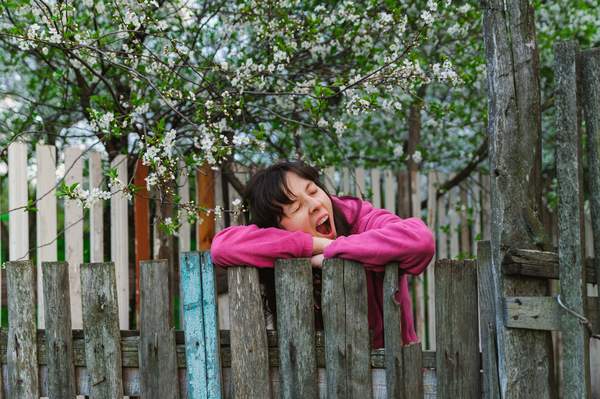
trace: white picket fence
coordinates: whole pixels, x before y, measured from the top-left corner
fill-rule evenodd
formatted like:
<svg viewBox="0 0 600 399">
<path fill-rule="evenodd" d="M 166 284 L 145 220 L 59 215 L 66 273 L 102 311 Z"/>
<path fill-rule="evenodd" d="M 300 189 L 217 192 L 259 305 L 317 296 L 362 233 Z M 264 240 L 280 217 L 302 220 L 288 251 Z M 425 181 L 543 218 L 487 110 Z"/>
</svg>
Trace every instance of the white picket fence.
<svg viewBox="0 0 600 399">
<path fill-rule="evenodd" d="M 9 241 L 9 260 L 27 259 L 35 255 L 38 266 L 43 261 L 57 260 L 57 234 L 64 230 L 65 248 L 65 259 L 71 267 L 70 274 L 73 328 L 82 328 L 80 281 L 77 265 L 84 261 L 84 223 L 89 223 L 90 261 L 99 262 L 109 259 L 115 263 L 117 273 L 120 328 L 129 329 L 131 269 L 129 265 L 129 236 L 134 233 L 128 222 L 128 207 L 133 205 L 120 193 L 110 199 L 110 258 L 104 254 L 103 204 L 99 201 L 86 213 L 76 201 L 64 200 L 64 210 L 59 205 L 56 196 L 58 153 L 52 145 L 37 145 L 34 154 L 28 154 L 28 145 L 14 142 L 8 149 L 8 209 L 0 209 L 0 214 L 9 210 L 9 237 L 0 237 Z M 485 176 L 476 175 L 436 200 L 435 192 L 438 186 L 450 177 L 445 174 L 433 171 L 426 173 L 412 173 L 412 215 L 425 219 L 436 235 L 437 247 L 436 259 L 473 256 L 476 238 L 489 238 L 489 182 Z M 342 168 L 338 170 L 331 168 L 325 172 L 324 180 L 330 192 L 368 198 L 377 207 L 385 208 L 395 213 L 399 210 L 398 187 L 398 175 L 390 170 Z M 101 187 L 103 162 L 101 155 L 93 151 L 85 152 L 78 147 L 64 148 L 64 179 L 67 184 L 79 183 L 86 188 Z M 417 300 L 415 304 L 418 334 L 427 342 L 427 349 L 433 349 L 435 333 L 433 282 L 435 278 L 433 268 L 428 268 L 426 274 L 415 278 L 413 283 Z M 178 178 L 179 194 L 183 202 L 198 197 L 195 180 L 181 173 Z M 231 202 L 240 195 L 230 186 L 228 199 L 222 198 L 221 175 L 218 170 L 215 174 L 215 204 L 227 209 Z M 198 227 L 184 222 L 179 231 L 179 251 L 191 250 L 192 237 Z M 27 206 L 34 198 L 36 211 L 36 242 L 29 247 L 29 230 Z M 111 163 L 111 167 L 117 168 L 120 181 L 128 181 L 126 156 L 119 155 Z M 223 295 L 219 304 L 221 328 L 229 328 L 227 297 Z M 44 328 L 43 295 L 38 295 L 38 327 Z M 35 185 L 27 180 L 28 165 L 36 163 Z M 247 181 L 250 173 L 240 166 L 235 175 L 243 182 Z M 217 232 L 224 227 L 223 218 L 216 221 Z M 427 209 L 421 209 L 422 199 L 427 199 Z M 38 290 L 41 290 L 41 272 L 38 276 Z M 57 225 L 62 211 L 64 224 Z M 470 222 L 467 209 L 473 209 Z M 35 190 L 35 196 L 29 196 L 29 190 Z"/>
</svg>

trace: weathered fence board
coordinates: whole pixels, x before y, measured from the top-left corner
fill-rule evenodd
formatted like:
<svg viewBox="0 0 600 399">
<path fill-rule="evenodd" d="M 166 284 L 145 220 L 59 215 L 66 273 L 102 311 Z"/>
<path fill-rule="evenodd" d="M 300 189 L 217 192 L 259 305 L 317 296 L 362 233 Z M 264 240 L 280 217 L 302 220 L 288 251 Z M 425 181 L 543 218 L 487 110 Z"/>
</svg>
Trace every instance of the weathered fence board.
<svg viewBox="0 0 600 399">
<path fill-rule="evenodd" d="M 500 389 L 498 377 L 498 358 L 496 340 L 496 318 L 497 306 L 496 301 L 497 295 L 494 290 L 493 277 L 494 272 L 491 255 L 491 246 L 489 241 L 479 241 L 477 248 L 477 275 L 480 331 L 482 359 L 482 397 L 485 399 L 500 399 Z"/>
<path fill-rule="evenodd" d="M 585 275 L 583 267 L 583 216 L 582 167 L 580 160 L 581 144 L 577 104 L 577 71 L 576 60 L 578 47 L 575 41 L 557 43 L 554 47 L 555 57 L 555 75 L 557 79 L 556 146 L 556 163 L 558 186 L 559 263 L 560 277 L 559 281 L 562 300 L 572 311 L 582 314 L 585 308 Z M 589 337 L 585 327 L 578 319 L 568 312 L 561 312 L 561 324 L 563 392 L 565 398 L 581 398 L 589 396 L 590 387 L 589 364 Z"/>
<path fill-rule="evenodd" d="M 172 319 L 171 302 L 169 296 L 169 272 L 167 260 L 141 262 L 140 269 L 141 273 L 140 280 L 141 289 L 140 298 L 141 302 L 140 317 L 140 364 L 144 366 L 141 370 L 141 393 L 144 398 L 153 399 L 176 399 L 180 396 L 177 384 L 173 384 L 177 379 L 177 365 L 175 335 Z"/>
<path fill-rule="evenodd" d="M 110 200 L 111 224 L 111 259 L 114 263 L 116 279 L 116 283 L 119 311 L 119 328 L 125 330 L 129 328 L 129 234 L 128 207 L 128 201 L 125 193 L 122 191 L 113 195 Z M 123 184 L 127 184 L 128 180 L 127 169 L 127 157 L 124 155 L 117 155 L 111 163 L 111 166 L 117 170 L 117 177 Z"/>
<path fill-rule="evenodd" d="M 36 344 L 36 327 L 35 312 L 31 312 L 36 307 L 35 292 L 35 274 L 31 261 L 15 261 L 7 263 L 7 284 L 9 301 L 8 306 L 9 329 L 7 346 L 8 390 L 8 398 L 13 399 L 23 399 L 38 398 L 38 370 Z"/>
<path fill-rule="evenodd" d="M 367 315 L 367 297 L 364 266 L 351 261 L 333 259 L 324 261 L 323 274 L 322 303 L 326 345 L 325 350 L 327 373 L 328 398 L 368 398 L 372 396 L 372 386 L 368 359 L 370 350 Z"/>
<path fill-rule="evenodd" d="M 383 308 L 384 330 L 385 354 L 386 382 L 386 390 L 389 398 L 394 398 L 401 397 L 404 393 L 404 386 L 405 382 L 403 373 L 402 340 L 401 311 L 400 306 L 395 297 L 398 290 L 399 276 L 398 264 L 387 264 L 385 270 L 383 289 Z"/>
<path fill-rule="evenodd" d="M 439 329 L 436 337 L 437 345 L 437 361 L 438 397 L 442 399 L 467 398 L 481 398 L 481 392 L 479 371 L 480 367 L 479 352 L 477 343 L 479 338 L 478 321 L 477 276 L 476 265 L 474 261 L 463 261 L 441 260 L 436 262 L 436 324 Z"/>
<path fill-rule="evenodd" d="M 140 283 L 139 279 L 140 273 L 140 261 L 151 259 L 150 232 L 150 196 L 146 186 L 145 180 L 149 172 L 149 167 L 144 165 L 142 160 L 138 160 L 135 167 L 134 178 L 133 182 L 136 187 L 139 187 L 138 195 L 135 196 L 133 201 L 134 213 L 134 228 L 135 238 L 134 242 L 135 262 L 135 307 L 136 325 L 139 325 L 140 299 Z"/>
<path fill-rule="evenodd" d="M 236 354 L 231 358 L 233 398 L 272 398 L 269 374 L 266 330 L 258 279 L 258 272 L 255 268 L 243 267 L 228 267 L 228 278 L 230 301 L 231 335 L 231 351 Z M 248 381 L 253 381 L 249 385 Z"/>
<path fill-rule="evenodd" d="M 401 397 L 408 398 L 420 398 L 424 397 L 423 366 L 423 354 L 420 341 L 415 343 L 412 343 L 402 348 L 403 364 L 404 395 Z"/>
<path fill-rule="evenodd" d="M 85 336 L 85 351 L 90 381 L 89 396 L 93 399 L 111 399 L 123 396 L 122 371 L 122 357 L 120 343 L 118 304 L 114 263 L 93 263 L 81 265 L 81 278 L 83 321 Z"/>
<path fill-rule="evenodd" d="M 48 397 L 53 398 L 73 398 L 76 393 L 71 320 L 70 311 L 69 270 L 67 262 L 43 262 L 42 265 L 44 302 L 46 314 L 51 316 L 46 319 L 46 349 L 48 368 Z"/>
<path fill-rule="evenodd" d="M 381 197 L 381 173 L 379 169 L 372 169 L 371 172 L 371 188 L 373 196 L 372 201 L 373 205 L 378 208 L 381 208 L 382 204 Z"/>
<path fill-rule="evenodd" d="M 426 300 L 427 328 L 427 349 L 431 350 L 435 350 L 436 346 L 435 341 L 436 332 L 435 323 L 435 256 L 431 261 L 426 270 L 427 294 Z M 427 224 L 431 230 L 438 231 L 437 222 L 437 201 L 436 194 L 438 178 L 437 177 L 437 172 L 431 170 L 428 175 L 427 215 Z"/>
<path fill-rule="evenodd" d="M 281 384 L 280 389 L 282 398 L 288 399 L 318 398 L 318 379 L 315 346 L 315 334 L 313 280 L 311 265 L 309 259 L 278 260 L 275 266 L 275 279 L 277 310 L 277 327 L 279 342 L 279 368 Z"/>
<path fill-rule="evenodd" d="M 37 275 L 38 327 L 44 329 L 45 321 L 44 300 L 41 267 L 43 261 L 57 261 L 57 245 L 56 241 L 57 229 L 57 205 L 55 185 L 56 183 L 56 154 L 55 147 L 46 145 L 38 144 L 36 147 L 37 169 L 36 206 L 37 210 L 36 215 L 36 240 L 37 254 L 36 258 L 38 274 Z"/>
</svg>

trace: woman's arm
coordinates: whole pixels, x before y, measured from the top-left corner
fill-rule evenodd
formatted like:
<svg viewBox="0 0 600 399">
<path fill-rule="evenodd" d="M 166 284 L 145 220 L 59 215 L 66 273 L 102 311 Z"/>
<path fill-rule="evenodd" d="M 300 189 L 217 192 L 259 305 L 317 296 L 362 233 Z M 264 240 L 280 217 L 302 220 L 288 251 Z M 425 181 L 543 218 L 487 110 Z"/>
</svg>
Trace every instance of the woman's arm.
<svg viewBox="0 0 600 399">
<path fill-rule="evenodd" d="M 260 228 L 254 225 L 234 226 L 224 229 L 215 236 L 211 248 L 211 255 L 213 262 L 221 266 L 248 265 L 259 267 L 272 267 L 276 259 L 284 258 L 307 257 L 313 256 L 313 238 L 309 234 L 302 232 L 290 232 L 276 228 Z M 314 248 L 318 250 L 318 244 Z"/>
<path fill-rule="evenodd" d="M 360 262 L 367 265 L 380 266 L 392 262 L 398 262 L 401 269 L 413 275 L 419 274 L 426 268 L 434 254 L 435 246 L 433 234 L 421 220 L 417 218 L 402 219 L 386 210 L 374 208 L 368 202 L 363 202 L 361 213 L 355 229 L 359 233 L 348 236 L 337 237 L 324 251 L 324 258 L 331 258 L 338 257 Z"/>
</svg>

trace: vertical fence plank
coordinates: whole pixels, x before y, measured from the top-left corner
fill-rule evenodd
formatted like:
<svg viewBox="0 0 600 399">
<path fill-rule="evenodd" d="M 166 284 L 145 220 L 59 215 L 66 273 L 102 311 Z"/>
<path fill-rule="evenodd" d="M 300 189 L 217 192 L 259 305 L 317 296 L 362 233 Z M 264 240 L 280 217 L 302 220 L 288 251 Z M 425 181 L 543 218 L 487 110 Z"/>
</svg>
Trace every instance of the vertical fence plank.
<svg viewBox="0 0 600 399">
<path fill-rule="evenodd" d="M 37 280 L 38 327 L 43 330 L 45 326 L 44 307 L 44 301 L 41 266 L 43 261 L 57 261 L 57 205 L 55 185 L 56 183 L 56 151 L 54 146 L 43 145 L 38 144 L 36 148 L 37 168 L 36 206 L 37 208 L 36 216 Z"/>
<path fill-rule="evenodd" d="M 211 259 L 209 251 L 205 251 L 201 255 L 202 297 L 202 304 L 205 340 L 206 366 L 206 372 L 208 383 L 208 392 L 207 399 L 220 399 L 222 394 L 221 372 L 220 349 L 217 303 L 216 271 Z"/>
<path fill-rule="evenodd" d="M 423 275 L 412 276 L 415 295 L 415 318 L 417 334 L 421 339 L 425 339 L 425 301 L 424 282 Z M 409 172 L 410 184 L 410 192 L 411 216 L 421 219 L 421 196 L 420 173 L 416 170 Z"/>
<path fill-rule="evenodd" d="M 318 398 L 318 381 L 315 344 L 315 332 L 313 294 L 313 281 L 312 270 L 309 260 L 305 259 L 278 260 L 275 266 L 275 279 L 277 310 L 277 327 L 279 342 L 279 362 L 281 398 L 287 399 Z"/>
<path fill-rule="evenodd" d="M 44 302 L 46 314 L 53 316 L 47 318 L 46 329 L 46 340 L 48 383 L 48 395 L 51 399 L 58 398 L 74 398 L 76 393 L 71 323 L 69 308 L 70 304 L 69 285 L 69 265 L 65 262 L 43 262 L 42 265 Z"/>
<path fill-rule="evenodd" d="M 103 211 L 104 206 L 103 201 L 98 201 L 90 208 L 90 262 L 104 262 L 104 234 Z M 103 177 L 102 172 L 102 161 L 101 154 L 96 151 L 89 151 L 89 176 L 90 190 L 96 189 L 101 190 Z"/>
<path fill-rule="evenodd" d="M 426 274 L 427 290 L 426 308 L 427 320 L 427 346 L 429 350 L 435 350 L 435 292 L 435 256 L 431 261 L 427 268 Z M 431 170 L 428 174 L 427 218 L 427 223 L 430 229 L 435 232 L 439 231 L 436 225 L 437 223 L 437 172 Z"/>
<path fill-rule="evenodd" d="M 451 258 L 457 258 L 460 252 L 459 241 L 459 217 L 457 209 L 458 201 L 456 189 L 452 189 L 449 194 L 449 205 L 448 214 L 450 221 L 450 228 L 449 232 L 450 238 L 450 252 L 449 254 Z"/>
<path fill-rule="evenodd" d="M 249 267 L 228 267 L 228 282 L 229 290 L 231 330 L 230 336 L 231 358 L 231 375 L 233 394 L 233 398 L 239 399 L 246 398 L 271 398 L 272 393 L 269 375 L 268 350 L 264 316 L 258 278 L 258 269 Z M 248 381 L 253 381 L 249 385 Z"/>
<path fill-rule="evenodd" d="M 556 64 L 555 71 L 557 78 L 557 143 L 556 158 L 559 202 L 558 206 L 559 226 L 559 278 L 561 296 L 567 307 L 580 314 L 584 314 L 585 304 L 585 275 L 583 271 L 582 224 L 582 202 L 580 148 L 581 144 L 578 120 L 577 99 L 577 81 L 576 60 L 578 48 L 576 42 L 559 42 L 554 47 Z M 588 332 L 578 319 L 568 312 L 561 312 L 561 334 L 563 353 L 563 394 L 565 398 L 588 398 L 590 390 Z"/>
<path fill-rule="evenodd" d="M 379 169 L 371 169 L 371 188 L 373 196 L 372 201 L 374 207 L 378 208 L 382 208 L 381 197 L 381 173 Z"/>
<path fill-rule="evenodd" d="M 394 176 L 392 170 L 384 170 L 384 197 L 385 209 L 395 214 L 396 212 L 396 197 L 394 187 Z"/>
<path fill-rule="evenodd" d="M 128 201 L 123 192 L 115 193 L 111 198 L 111 259 L 115 266 L 119 312 L 119 325 L 121 329 L 125 330 L 129 328 L 129 243 Z M 118 179 L 124 184 L 128 183 L 127 158 L 125 155 L 117 155 L 111 163 L 111 167 L 116 168 Z"/>
<path fill-rule="evenodd" d="M 472 251 L 475 251 L 477 246 L 477 241 L 482 240 L 482 232 L 481 215 L 482 211 L 481 206 L 481 196 L 480 177 L 480 173 L 478 172 L 473 180 L 471 180 L 472 184 L 472 190 L 473 222 L 474 222 L 473 229 L 473 234 L 471 244 Z"/>
<path fill-rule="evenodd" d="M 29 232 L 28 213 L 26 208 L 28 204 L 27 167 L 27 144 L 17 142 L 9 145 L 8 150 L 8 171 L 9 223 L 9 259 L 14 261 L 19 260 L 25 260 L 29 259 Z"/>
<path fill-rule="evenodd" d="M 496 299 L 498 295 L 495 293 L 492 273 L 494 273 L 492 262 L 491 247 L 490 241 L 479 241 L 477 249 L 477 275 L 479 310 L 479 314 L 482 360 L 482 399 L 500 399 L 500 391 L 498 371 L 498 358 L 496 340 L 496 316 L 497 312 Z"/>
<path fill-rule="evenodd" d="M 9 329 L 7 347 L 8 391 L 8 397 L 12 399 L 27 399 L 39 397 L 38 386 L 38 370 L 36 326 L 35 312 L 31 312 L 36 307 L 34 271 L 31 261 L 15 261 L 7 263 L 7 268 L 8 304 Z"/>
<path fill-rule="evenodd" d="M 460 187 L 460 242 L 461 253 L 466 257 L 469 258 L 471 257 L 471 243 L 470 228 L 467 211 L 469 202 L 468 199 L 468 193 L 466 188 L 463 184 Z"/>
<path fill-rule="evenodd" d="M 350 183 L 350 172 L 349 168 L 345 167 L 342 170 L 342 180 L 341 189 L 343 194 L 346 195 L 352 195 Z"/>
<path fill-rule="evenodd" d="M 365 173 L 365 172 L 364 168 L 360 167 L 355 170 L 355 189 L 356 187 L 355 193 L 356 197 L 363 199 L 366 199 Z"/>
<path fill-rule="evenodd" d="M 328 167 L 325 171 L 324 182 L 325 180 L 325 185 L 329 193 L 334 195 L 337 194 L 337 185 L 335 179 L 335 168 L 333 167 Z"/>
<path fill-rule="evenodd" d="M 134 184 L 139 190 L 134 198 L 134 226 L 135 238 L 134 242 L 135 260 L 135 311 L 136 325 L 139 325 L 140 299 L 140 261 L 151 259 L 150 240 L 150 213 L 149 194 L 145 180 L 149 172 L 149 167 L 144 165 L 142 161 L 137 160 L 134 176 Z"/>
<path fill-rule="evenodd" d="M 184 312 L 183 316 L 185 327 L 184 333 L 185 335 L 188 399 L 204 399 L 208 397 L 207 393 L 208 385 L 206 370 L 206 354 L 204 346 L 205 340 L 202 289 L 202 276 L 200 266 L 199 252 L 189 252 L 180 254 L 181 294 Z"/>
<path fill-rule="evenodd" d="M 404 395 L 400 397 L 407 398 L 412 398 L 419 399 L 424 397 L 423 370 L 422 348 L 421 343 L 418 342 L 407 345 L 402 348 L 403 364 Z"/>
<path fill-rule="evenodd" d="M 223 209 L 225 206 L 225 202 L 223 196 L 223 187 L 224 181 L 223 176 L 222 169 L 214 171 L 215 187 L 215 205 L 219 206 Z M 215 232 L 217 233 L 225 228 L 224 218 L 220 218 L 215 221 Z"/>
<path fill-rule="evenodd" d="M 175 399 L 179 397 L 177 369 L 177 363 L 175 339 L 175 331 L 172 325 L 171 308 L 171 302 L 169 296 L 169 271 L 166 259 L 156 261 L 145 261 L 140 264 L 141 274 L 140 279 L 141 291 L 139 363 L 140 367 L 140 385 L 142 397 L 149 399 Z"/>
<path fill-rule="evenodd" d="M 367 309 L 367 297 L 364 267 L 356 262 L 339 260 L 326 260 L 323 270 L 323 286 L 322 290 L 323 300 L 323 318 L 325 329 L 325 357 L 327 372 L 327 380 L 328 398 L 372 398 L 372 384 L 370 366 L 370 346 L 368 330 Z"/>
<path fill-rule="evenodd" d="M 386 387 L 387 397 L 392 398 L 403 397 L 404 389 L 402 346 L 401 313 L 401 309 L 394 296 L 398 290 L 399 272 L 397 264 L 387 264 L 385 270 L 383 289 L 383 310 L 385 353 L 385 365 Z"/>
<path fill-rule="evenodd" d="M 587 142 L 588 175 L 589 201 L 591 218 L 588 250 L 590 254 L 599 254 L 593 258 L 596 275 L 600 277 L 600 157 L 599 153 L 600 149 L 600 50 L 595 49 L 582 52 L 582 77 L 583 81 L 582 100 L 586 126 Z M 592 370 L 600 371 L 600 342 L 596 340 L 591 340 L 592 345 L 590 349 Z M 600 396 L 600 378 L 592 378 L 592 397 Z"/>
<path fill-rule="evenodd" d="M 196 172 L 196 193 L 198 206 L 210 209 L 215 209 L 215 190 L 214 171 L 206 164 Z M 199 250 L 209 250 L 215 231 L 215 225 L 214 214 L 209 215 L 205 213 L 202 213 L 202 221 L 197 223 L 197 243 L 196 248 Z"/>
<path fill-rule="evenodd" d="M 447 194 L 437 199 L 437 230 L 436 228 L 437 236 L 437 248 L 436 255 L 437 259 L 448 259 L 448 237 L 447 233 L 448 221 L 446 208 L 448 196 Z M 445 180 L 445 176 L 440 174 L 439 179 L 440 183 Z"/>
<path fill-rule="evenodd" d="M 80 266 L 83 261 L 83 209 L 77 200 L 65 199 L 64 205 L 65 213 L 64 217 L 65 239 L 65 259 L 69 265 L 71 311 L 72 325 L 74 329 L 82 329 L 82 307 L 81 303 Z M 70 185 L 77 183 L 81 186 L 83 182 L 83 172 L 82 149 L 75 147 L 70 147 L 65 149 L 64 156 L 65 172 L 64 183 Z"/>
<path fill-rule="evenodd" d="M 123 394 L 122 369 L 122 358 L 120 342 L 119 317 L 115 265 L 111 263 L 93 263 L 81 265 L 81 279 L 83 318 L 83 325 L 85 337 L 85 346 L 86 366 L 89 377 L 89 395 L 91 399 L 108 399 L 121 398 Z"/>
<path fill-rule="evenodd" d="M 436 366 L 438 385 L 438 398 L 443 399 L 466 398 L 480 398 L 481 394 L 479 366 L 480 366 L 478 338 L 479 338 L 478 325 L 477 272 L 475 261 L 467 261 L 441 260 L 436 263 L 436 325 L 438 325 L 436 359 Z"/>
<path fill-rule="evenodd" d="M 182 212 L 182 216 L 180 220 L 181 225 L 178 232 L 179 250 L 181 252 L 186 252 L 191 250 L 191 226 L 187 219 L 185 212 Z M 181 203 L 187 203 L 190 201 L 189 182 L 189 178 L 183 162 L 181 161 L 178 179 L 178 192 Z"/>
</svg>

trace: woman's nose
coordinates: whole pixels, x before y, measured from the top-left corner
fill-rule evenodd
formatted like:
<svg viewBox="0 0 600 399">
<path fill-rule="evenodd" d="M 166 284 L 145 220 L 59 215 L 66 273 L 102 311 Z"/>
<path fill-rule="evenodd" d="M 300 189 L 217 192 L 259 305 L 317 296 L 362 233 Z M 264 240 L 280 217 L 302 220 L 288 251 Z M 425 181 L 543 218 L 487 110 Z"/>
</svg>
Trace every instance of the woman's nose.
<svg viewBox="0 0 600 399">
<path fill-rule="evenodd" d="M 308 201 L 309 209 L 311 213 L 315 211 L 320 209 L 321 204 L 318 200 L 313 198 L 309 198 Z"/>
</svg>

